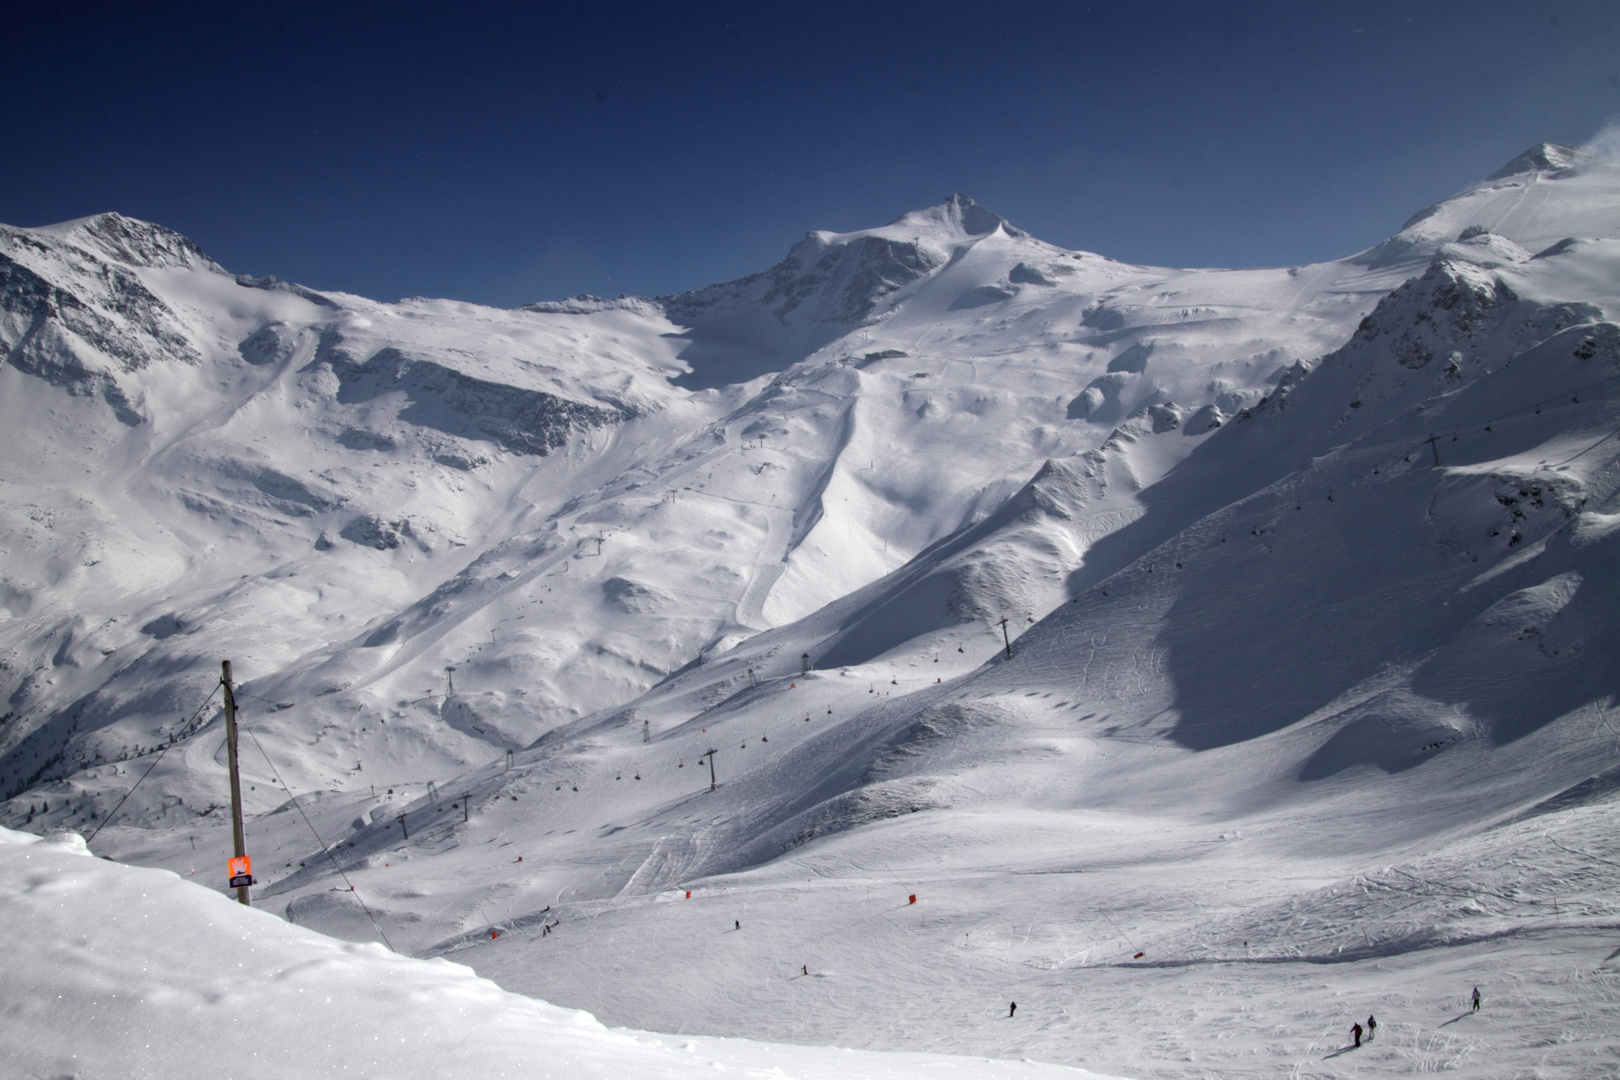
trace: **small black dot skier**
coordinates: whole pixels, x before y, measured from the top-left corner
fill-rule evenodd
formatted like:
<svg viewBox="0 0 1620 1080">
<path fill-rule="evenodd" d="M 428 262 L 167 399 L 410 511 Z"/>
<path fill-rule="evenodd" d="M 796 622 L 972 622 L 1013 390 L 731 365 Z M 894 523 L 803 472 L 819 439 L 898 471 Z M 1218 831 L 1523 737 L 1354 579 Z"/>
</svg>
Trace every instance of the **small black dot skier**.
<svg viewBox="0 0 1620 1080">
<path fill-rule="evenodd" d="M 1361 1024 L 1355 1023 L 1352 1027 L 1352 1033 L 1355 1047 L 1360 1047 L 1363 1030 Z"/>
<path fill-rule="evenodd" d="M 808 976 L 808 970 L 807 965 L 803 965 L 801 969 L 804 976 Z"/>
<path fill-rule="evenodd" d="M 1011 1001 L 1008 1017 L 1012 1018 L 1016 1012 L 1017 1006 L 1016 1001 Z"/>
<path fill-rule="evenodd" d="M 1367 1041 L 1370 1043 L 1374 1039 L 1377 1027 L 1376 1018 L 1370 1015 L 1366 1023 Z"/>
<path fill-rule="evenodd" d="M 1477 1012 L 1480 1010 L 1482 998 L 1476 985 L 1473 990 L 1472 995 L 1472 1011 Z"/>
<path fill-rule="evenodd" d="M 740 920 L 734 920 L 734 929 L 740 931 Z"/>
</svg>

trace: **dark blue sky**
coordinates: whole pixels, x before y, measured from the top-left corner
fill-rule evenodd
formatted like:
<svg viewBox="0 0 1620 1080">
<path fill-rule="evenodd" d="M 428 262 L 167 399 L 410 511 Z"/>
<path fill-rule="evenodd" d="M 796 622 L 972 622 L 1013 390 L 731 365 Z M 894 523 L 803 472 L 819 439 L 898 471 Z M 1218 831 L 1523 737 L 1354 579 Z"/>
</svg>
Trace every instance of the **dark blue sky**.
<svg viewBox="0 0 1620 1080">
<path fill-rule="evenodd" d="M 9 10 L 0 59 L 9 122 L 0 184 L 0 221 L 33 226 L 113 209 L 185 231 L 229 269 L 389 299 L 421 293 L 509 305 L 581 292 L 653 294 L 692 288 L 769 266 L 807 230 L 868 228 L 960 189 L 1047 241 L 1131 261 L 1181 265 L 1290 264 L 1346 255 L 1389 235 L 1414 211 L 1479 179 L 1536 141 L 1584 141 L 1620 110 L 1620 2 L 1046 4 L 1042 3 L 678 4 L 100 5 L 38 1 Z"/>
</svg>

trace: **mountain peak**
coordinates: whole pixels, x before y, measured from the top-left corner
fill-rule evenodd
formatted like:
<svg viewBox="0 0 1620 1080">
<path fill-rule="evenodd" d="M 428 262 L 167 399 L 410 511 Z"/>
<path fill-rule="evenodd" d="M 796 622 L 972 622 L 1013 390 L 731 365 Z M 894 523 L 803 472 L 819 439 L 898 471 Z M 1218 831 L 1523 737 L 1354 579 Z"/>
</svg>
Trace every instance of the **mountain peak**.
<svg viewBox="0 0 1620 1080">
<path fill-rule="evenodd" d="M 937 229 L 942 227 L 950 232 L 966 236 L 980 236 L 992 233 L 999 227 L 1010 235 L 1023 236 L 1023 232 L 998 215 L 980 205 L 969 195 L 957 192 L 938 204 L 906 213 L 891 222 L 890 226 L 907 226 Z"/>
<path fill-rule="evenodd" d="M 1555 171 L 1569 168 L 1575 163 L 1576 149 L 1567 145 L 1543 142 L 1523 152 L 1487 178 L 1492 181 L 1523 173 L 1535 171 Z"/>
<path fill-rule="evenodd" d="M 29 230 L 35 233 L 59 238 L 125 265 L 143 267 L 197 267 L 217 270 L 221 269 L 191 239 L 169 228 L 115 212 L 104 213 Z"/>
</svg>

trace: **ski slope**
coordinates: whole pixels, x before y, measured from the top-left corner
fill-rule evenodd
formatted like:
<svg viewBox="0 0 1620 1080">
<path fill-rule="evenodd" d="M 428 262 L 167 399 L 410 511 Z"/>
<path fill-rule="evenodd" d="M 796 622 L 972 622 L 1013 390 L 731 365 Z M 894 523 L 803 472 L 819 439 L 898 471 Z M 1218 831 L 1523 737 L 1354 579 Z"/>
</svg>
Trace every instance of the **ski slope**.
<svg viewBox="0 0 1620 1080">
<path fill-rule="evenodd" d="M 637 1030 L 1053 1063 L 1130 1076 L 1602 1075 L 1616 1062 L 1613 795 L 1619 760 L 1615 537 L 1620 508 L 1620 169 L 1594 151 L 1542 145 L 1358 255 L 1312 267 L 1232 271 L 1136 267 L 1043 244 L 961 195 L 858 234 L 812 233 L 769 271 L 672 298 L 575 298 L 508 312 L 420 299 L 390 304 L 229 276 L 173 233 L 116 217 L 4 234 L 13 299 L 7 305 L 4 658 L 11 713 L 0 737 L 9 827 L 96 829 L 96 853 L 218 885 L 228 843 L 216 664 L 236 662 L 257 904 L 301 928 L 465 964 L 500 986 Z M 1373 1012 L 1377 1042 L 1347 1051 L 1346 1031 Z M 1475 984 L 1488 1008 L 1460 1016 Z"/>
<path fill-rule="evenodd" d="M 29 926 L 34 934 L 8 937 L 0 1045 L 13 1076 L 198 1078 L 236 1075 L 300 1078 L 354 1075 L 400 1077 L 688 1077 L 732 1073 L 747 1077 L 845 1078 L 980 1077 L 1087 1079 L 1097 1074 L 1040 1064 L 955 1059 L 935 1054 L 878 1054 L 702 1037 L 678 1039 L 604 1027 L 587 1015 L 505 992 L 454 963 L 398 958 L 379 946 L 344 944 L 247 909 L 163 872 L 106 865 L 92 859 L 76 833 L 57 833 L 43 840 L 0 830 L 0 903 L 10 927 Z"/>
</svg>

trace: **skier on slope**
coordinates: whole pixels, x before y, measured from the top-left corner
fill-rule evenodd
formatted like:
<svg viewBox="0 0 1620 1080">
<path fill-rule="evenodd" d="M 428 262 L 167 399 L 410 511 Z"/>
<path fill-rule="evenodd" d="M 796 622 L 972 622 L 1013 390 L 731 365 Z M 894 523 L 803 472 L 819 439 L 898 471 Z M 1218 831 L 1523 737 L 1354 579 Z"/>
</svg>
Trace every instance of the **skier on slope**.
<svg viewBox="0 0 1620 1080">
<path fill-rule="evenodd" d="M 1008 1018 L 1012 1018 L 1016 1012 L 1017 1006 L 1016 1001 L 1011 1001 Z"/>
<path fill-rule="evenodd" d="M 1477 1013 L 1480 1009 L 1482 999 L 1478 987 L 1473 987 L 1472 998 L 1472 1011 Z"/>
<path fill-rule="evenodd" d="M 1352 1027 L 1352 1033 L 1354 1041 L 1354 1046 L 1360 1048 L 1363 1030 L 1362 1025 L 1358 1023 L 1354 1023 Z"/>
<path fill-rule="evenodd" d="M 1370 1015 L 1366 1023 L 1367 1039 L 1369 1043 L 1374 1039 L 1377 1027 L 1377 1023 L 1375 1017 Z"/>
</svg>

